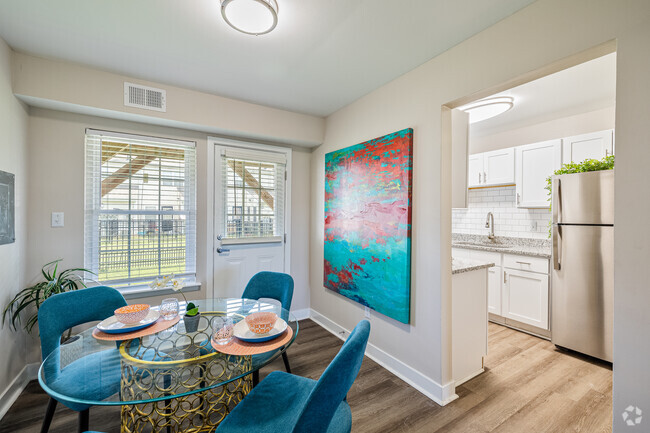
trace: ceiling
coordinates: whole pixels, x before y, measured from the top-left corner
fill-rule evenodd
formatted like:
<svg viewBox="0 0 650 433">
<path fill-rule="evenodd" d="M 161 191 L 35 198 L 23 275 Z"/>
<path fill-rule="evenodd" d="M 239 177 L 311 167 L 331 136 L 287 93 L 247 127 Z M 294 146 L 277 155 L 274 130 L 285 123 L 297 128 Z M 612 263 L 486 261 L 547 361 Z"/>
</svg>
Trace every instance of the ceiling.
<svg viewBox="0 0 650 433">
<path fill-rule="evenodd" d="M 613 106 L 616 101 L 616 54 L 613 53 L 590 61 L 491 96 L 510 96 L 514 98 L 514 107 L 505 113 L 484 121 L 475 123 L 470 126 L 470 134 L 475 137 L 490 135 L 533 124 Z"/>
<path fill-rule="evenodd" d="M 74 62 L 133 77 L 177 86 L 298 112 L 326 116 L 439 54 L 533 2 L 526 0 L 279 0 L 279 24 L 269 35 L 251 36 L 234 31 L 221 19 L 219 0 L 0 0 L 0 36 L 15 50 L 39 56 Z"/>
</svg>

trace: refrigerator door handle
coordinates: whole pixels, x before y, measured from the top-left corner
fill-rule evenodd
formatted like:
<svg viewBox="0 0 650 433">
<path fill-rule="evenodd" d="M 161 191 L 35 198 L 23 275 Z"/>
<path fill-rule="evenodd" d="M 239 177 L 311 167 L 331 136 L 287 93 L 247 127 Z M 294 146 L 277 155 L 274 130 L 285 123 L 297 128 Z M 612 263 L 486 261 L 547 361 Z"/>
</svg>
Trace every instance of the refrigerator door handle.
<svg viewBox="0 0 650 433">
<path fill-rule="evenodd" d="M 552 196 L 553 200 L 552 211 L 553 212 L 552 219 L 552 223 L 560 223 L 562 209 L 561 208 L 561 182 L 559 178 L 555 178 L 557 179 L 553 179 L 553 187 Z"/>
<path fill-rule="evenodd" d="M 560 258 L 561 250 L 561 226 L 555 225 L 555 224 L 551 227 L 553 228 L 552 239 L 552 245 L 553 249 L 552 253 L 553 259 L 553 266 L 554 270 L 561 270 L 561 256 Z"/>
</svg>

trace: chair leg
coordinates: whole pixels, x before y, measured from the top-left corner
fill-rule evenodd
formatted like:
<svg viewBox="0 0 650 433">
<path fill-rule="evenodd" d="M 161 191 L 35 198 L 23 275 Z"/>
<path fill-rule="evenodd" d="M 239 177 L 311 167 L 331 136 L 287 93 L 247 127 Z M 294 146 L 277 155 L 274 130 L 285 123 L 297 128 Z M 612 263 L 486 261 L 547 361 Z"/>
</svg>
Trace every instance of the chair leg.
<svg viewBox="0 0 650 433">
<path fill-rule="evenodd" d="M 253 372 L 253 389 L 259 382 L 259 370 L 257 370 Z"/>
<path fill-rule="evenodd" d="M 47 407 L 45 417 L 42 424 L 41 433 L 47 433 L 51 424 L 58 402 L 54 399 L 50 397 Z"/>
<path fill-rule="evenodd" d="M 291 370 L 288 358 L 286 351 L 282 353 L 282 357 L 284 362 L 285 368 L 287 373 L 291 373 Z"/>
<path fill-rule="evenodd" d="M 78 417 L 78 433 L 83 433 L 89 430 L 89 409 L 85 409 L 87 410 L 80 411 Z"/>
</svg>

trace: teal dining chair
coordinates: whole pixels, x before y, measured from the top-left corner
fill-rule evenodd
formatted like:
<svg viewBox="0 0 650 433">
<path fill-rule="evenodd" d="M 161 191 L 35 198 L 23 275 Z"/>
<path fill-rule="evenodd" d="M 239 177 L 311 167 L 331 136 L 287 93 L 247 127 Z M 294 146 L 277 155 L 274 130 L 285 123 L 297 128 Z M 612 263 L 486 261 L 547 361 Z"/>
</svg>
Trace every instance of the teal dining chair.
<svg viewBox="0 0 650 433">
<path fill-rule="evenodd" d="M 67 329 L 89 322 L 103 320 L 113 315 L 115 309 L 128 305 L 120 292 L 113 288 L 105 286 L 97 286 L 53 295 L 43 302 L 38 311 L 38 321 L 43 359 L 54 352 L 58 357 L 61 336 Z M 95 400 L 106 398 L 118 392 L 120 384 L 120 371 L 106 370 L 103 366 L 114 365 L 112 357 L 119 357 L 117 350 L 113 351 L 100 351 L 83 357 L 60 369 L 60 362 L 53 363 L 44 373 L 52 389 L 66 389 L 65 395 L 71 395 L 70 389 L 74 397 L 82 400 L 86 398 Z M 79 433 L 88 430 L 90 406 L 63 400 L 59 402 L 78 413 Z M 57 399 L 50 397 L 40 433 L 48 432 L 57 404 Z"/>
<path fill-rule="evenodd" d="M 242 298 L 256 300 L 263 298 L 273 299 L 279 302 L 284 310 L 281 315 L 282 319 L 288 322 L 289 318 L 288 315 L 291 305 L 294 288 L 294 280 L 290 275 L 283 273 L 263 271 L 256 274 L 249 281 L 242 295 Z M 286 371 L 291 373 L 288 357 L 285 350 L 282 354 L 282 356 Z M 259 381 L 259 371 L 253 372 L 253 381 L 254 387 Z M 261 358 L 268 355 L 256 355 L 257 361 L 262 363 Z"/>
<path fill-rule="evenodd" d="M 241 401 L 217 428 L 216 433 L 248 433 L 253 432 L 276 433 L 350 433 L 352 423 L 351 411 L 346 399 L 346 395 L 357 376 L 362 362 L 370 331 L 370 323 L 364 319 L 355 328 L 336 356 L 324 372 L 318 381 L 277 371 L 270 374 Z"/>
</svg>

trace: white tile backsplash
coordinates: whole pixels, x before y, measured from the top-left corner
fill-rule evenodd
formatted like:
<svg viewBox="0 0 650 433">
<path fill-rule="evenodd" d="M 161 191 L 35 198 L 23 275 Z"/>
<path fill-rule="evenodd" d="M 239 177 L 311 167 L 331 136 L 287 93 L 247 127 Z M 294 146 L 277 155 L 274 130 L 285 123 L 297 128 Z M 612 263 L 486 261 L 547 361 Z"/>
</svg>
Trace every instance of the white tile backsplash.
<svg viewBox="0 0 650 433">
<path fill-rule="evenodd" d="M 548 208 L 540 209 L 525 209 L 516 207 L 515 196 L 515 186 L 507 186 L 472 190 L 468 190 L 468 209 L 452 209 L 452 233 L 487 235 L 490 230 L 485 228 L 487 213 L 492 212 L 494 216 L 495 228 L 495 235 L 514 237 L 544 239 L 548 238 L 548 225 L 551 218 L 551 214 Z M 536 231 L 530 231 L 530 225 L 534 221 L 538 222 Z"/>
</svg>

